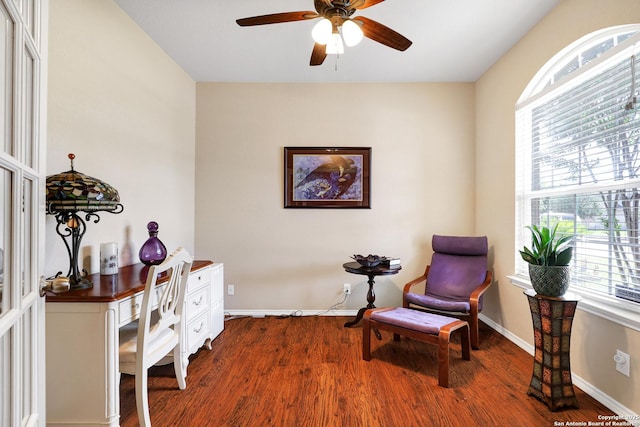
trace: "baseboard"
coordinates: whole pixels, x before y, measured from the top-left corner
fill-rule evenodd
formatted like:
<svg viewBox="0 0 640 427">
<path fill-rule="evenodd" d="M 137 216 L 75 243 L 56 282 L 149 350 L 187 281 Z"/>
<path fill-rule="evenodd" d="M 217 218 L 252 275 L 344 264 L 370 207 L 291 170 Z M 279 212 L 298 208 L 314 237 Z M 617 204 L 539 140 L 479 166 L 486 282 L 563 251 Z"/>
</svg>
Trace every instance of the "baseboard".
<svg viewBox="0 0 640 427">
<path fill-rule="evenodd" d="M 611 397 L 579 376 L 572 372 L 572 383 L 578 387 L 591 397 L 605 406 L 615 413 L 622 417 L 616 421 L 626 421 L 630 424 L 640 427 L 640 416 L 627 407 Z M 493 329 L 530 354 L 534 354 L 535 347 L 512 333 L 483 314 L 479 314 L 479 319 Z"/>
<path fill-rule="evenodd" d="M 481 313 L 478 317 L 484 323 L 508 339 L 531 355 L 535 354 L 534 353 L 534 346 L 523 340 L 503 327 L 503 326 L 496 323 L 491 319 Z"/>
<path fill-rule="evenodd" d="M 225 317 L 237 318 L 238 317 L 248 317 L 263 318 L 266 316 L 289 317 L 314 316 L 344 316 L 349 317 L 357 315 L 357 310 L 324 310 L 320 311 L 316 310 L 300 310 L 295 309 L 291 310 L 225 310 Z"/>
</svg>

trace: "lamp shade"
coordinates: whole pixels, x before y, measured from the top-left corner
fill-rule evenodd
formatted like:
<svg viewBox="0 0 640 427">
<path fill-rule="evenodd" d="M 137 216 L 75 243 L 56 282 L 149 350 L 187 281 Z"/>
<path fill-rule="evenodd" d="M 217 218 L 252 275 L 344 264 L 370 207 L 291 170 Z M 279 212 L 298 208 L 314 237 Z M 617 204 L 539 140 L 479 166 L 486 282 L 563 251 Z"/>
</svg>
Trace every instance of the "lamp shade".
<svg viewBox="0 0 640 427">
<path fill-rule="evenodd" d="M 344 46 L 342 40 L 342 38 L 338 32 L 333 32 L 326 46 L 326 54 L 344 54 Z"/>
<path fill-rule="evenodd" d="M 342 34 L 344 41 L 347 46 L 354 46 L 360 42 L 363 37 L 363 33 L 359 25 L 351 20 L 346 20 L 342 25 Z"/>
<path fill-rule="evenodd" d="M 315 25 L 312 30 L 312 37 L 316 43 L 323 45 L 327 44 L 331 36 L 332 32 L 332 24 L 330 20 L 323 18 L 317 23 Z"/>
<path fill-rule="evenodd" d="M 118 191 L 113 187 L 107 183 L 98 179 L 73 170 L 73 154 L 68 154 L 71 161 L 71 170 L 46 177 L 46 200 L 49 212 L 71 212 L 84 211 L 88 212 L 97 211 L 112 211 L 120 208 L 120 199 Z"/>
</svg>

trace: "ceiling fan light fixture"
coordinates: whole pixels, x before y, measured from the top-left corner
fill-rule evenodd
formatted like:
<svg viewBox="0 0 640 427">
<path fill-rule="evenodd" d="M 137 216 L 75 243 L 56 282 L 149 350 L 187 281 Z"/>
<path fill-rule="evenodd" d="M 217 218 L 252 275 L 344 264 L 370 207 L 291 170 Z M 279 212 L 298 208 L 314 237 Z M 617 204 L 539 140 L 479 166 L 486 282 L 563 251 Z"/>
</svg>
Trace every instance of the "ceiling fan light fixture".
<svg viewBox="0 0 640 427">
<path fill-rule="evenodd" d="M 337 32 L 333 32 L 326 46 L 326 54 L 344 54 L 344 47 L 341 35 Z"/>
<path fill-rule="evenodd" d="M 378 4 L 385 0 L 313 0 L 315 11 L 302 11 L 274 13 L 249 17 L 235 20 L 240 27 L 314 20 L 315 24 L 311 32 L 314 43 L 309 63 L 310 67 L 321 65 L 329 54 L 343 54 L 345 42 L 348 46 L 354 46 L 365 37 L 393 49 L 404 51 L 412 45 L 411 41 L 397 32 L 374 20 L 361 15 L 351 18 L 358 11 Z"/>
<path fill-rule="evenodd" d="M 344 39 L 345 44 L 350 47 L 357 45 L 361 41 L 363 37 L 363 33 L 359 25 L 351 20 L 346 20 L 342 25 L 342 35 Z"/>
<path fill-rule="evenodd" d="M 326 45 L 329 41 L 332 35 L 332 24 L 330 20 L 323 18 L 317 23 L 315 25 L 312 30 L 312 37 L 316 43 Z"/>
</svg>

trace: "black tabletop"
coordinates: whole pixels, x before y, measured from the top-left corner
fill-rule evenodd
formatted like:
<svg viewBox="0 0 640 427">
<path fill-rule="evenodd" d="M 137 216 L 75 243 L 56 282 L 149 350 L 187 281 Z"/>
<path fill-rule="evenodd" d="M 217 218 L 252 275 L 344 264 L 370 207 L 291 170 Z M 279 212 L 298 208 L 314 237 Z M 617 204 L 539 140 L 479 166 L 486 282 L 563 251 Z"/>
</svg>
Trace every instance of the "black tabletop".
<svg viewBox="0 0 640 427">
<path fill-rule="evenodd" d="M 349 262 L 342 265 L 347 272 L 355 274 L 380 276 L 383 275 L 392 275 L 397 273 L 401 270 L 401 266 L 395 266 L 391 267 L 386 265 L 380 264 L 374 267 L 369 268 L 363 266 L 357 262 Z"/>
</svg>

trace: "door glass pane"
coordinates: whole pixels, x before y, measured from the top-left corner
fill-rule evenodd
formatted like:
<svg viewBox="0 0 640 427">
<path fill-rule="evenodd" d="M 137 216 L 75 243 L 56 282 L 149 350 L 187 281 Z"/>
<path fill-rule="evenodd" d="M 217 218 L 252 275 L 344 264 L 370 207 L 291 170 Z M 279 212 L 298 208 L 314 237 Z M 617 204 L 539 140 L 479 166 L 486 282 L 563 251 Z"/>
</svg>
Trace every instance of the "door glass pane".
<svg viewBox="0 0 640 427">
<path fill-rule="evenodd" d="M 0 106 L 0 133 L 2 140 L 0 147 L 4 151 L 10 154 L 13 154 L 12 144 L 13 140 L 12 136 L 13 132 L 12 122 L 13 118 L 13 74 L 12 70 L 13 58 L 13 38 L 14 26 L 4 5 L 0 2 Z"/>
<path fill-rule="evenodd" d="M 12 193 L 11 188 L 11 172 L 0 167 L 0 261 L 0 317 L 8 310 L 9 306 L 9 271 L 11 224 L 10 220 L 11 216 L 10 210 Z"/>
<path fill-rule="evenodd" d="M 24 163 L 34 168 L 33 147 L 33 113 L 34 101 L 33 97 L 34 93 L 33 89 L 34 85 L 34 61 L 33 57 L 30 53 L 27 46 L 25 46 L 23 78 L 23 115 L 24 119 L 23 136 L 23 155 Z"/>
<path fill-rule="evenodd" d="M 32 260 L 34 256 L 32 252 L 32 243 L 34 219 L 33 216 L 34 211 L 33 206 L 33 185 L 32 181 L 25 179 L 23 183 L 22 212 L 22 236 L 21 240 L 22 244 L 22 273 L 21 277 L 22 283 L 22 295 L 24 296 L 33 291 L 32 287 L 38 285 L 32 276 Z"/>
</svg>

